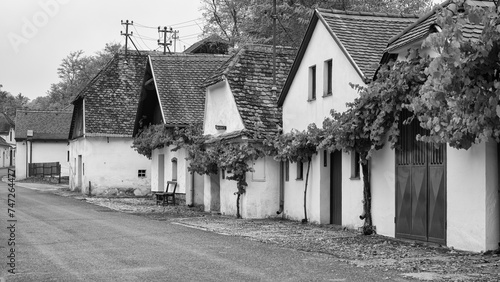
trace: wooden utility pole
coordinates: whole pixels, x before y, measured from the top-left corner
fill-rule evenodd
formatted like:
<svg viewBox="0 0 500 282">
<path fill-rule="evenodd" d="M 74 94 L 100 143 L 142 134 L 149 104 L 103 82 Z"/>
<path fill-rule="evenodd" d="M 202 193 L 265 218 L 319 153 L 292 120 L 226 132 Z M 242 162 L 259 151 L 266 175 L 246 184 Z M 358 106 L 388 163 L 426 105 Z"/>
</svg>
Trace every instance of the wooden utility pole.
<svg viewBox="0 0 500 282">
<path fill-rule="evenodd" d="M 173 42 L 174 48 L 174 54 L 176 51 L 176 43 L 178 38 L 179 40 L 179 32 L 178 30 L 174 30 L 173 32 L 173 36 L 174 44 Z"/>
<path fill-rule="evenodd" d="M 128 32 L 129 25 L 133 25 L 133 21 L 129 22 L 129 20 L 126 20 L 125 23 L 122 19 L 121 24 L 126 26 L 126 30 L 124 34 L 121 30 L 120 33 L 121 35 L 125 36 L 125 56 L 127 56 L 128 44 L 128 42 L 129 36 L 133 35 L 133 32 Z"/>
<path fill-rule="evenodd" d="M 158 44 L 159 46 L 163 46 L 164 49 L 163 54 L 166 54 L 167 47 L 168 49 L 170 54 L 170 48 L 169 50 L 168 46 L 172 45 L 172 41 L 167 42 L 167 33 L 173 33 L 171 26 L 169 30 L 165 25 L 162 30 L 159 26 L 158 28 L 158 32 L 159 34 L 163 33 L 163 42 L 160 41 L 160 39 L 158 39 Z M 160 37 L 161 39 L 161 34 Z"/>
<path fill-rule="evenodd" d="M 277 17 L 276 6 L 276 0 L 273 0 L 273 12 L 272 16 L 273 22 L 273 84 L 272 88 L 275 93 L 277 91 L 276 80 L 276 21 Z"/>
</svg>

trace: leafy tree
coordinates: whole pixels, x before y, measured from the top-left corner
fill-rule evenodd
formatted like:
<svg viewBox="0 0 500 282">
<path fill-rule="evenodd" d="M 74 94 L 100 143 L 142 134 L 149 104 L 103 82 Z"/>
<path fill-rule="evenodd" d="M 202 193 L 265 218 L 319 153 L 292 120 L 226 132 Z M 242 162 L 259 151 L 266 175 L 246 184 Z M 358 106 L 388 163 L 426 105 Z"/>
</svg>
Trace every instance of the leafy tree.
<svg viewBox="0 0 500 282">
<path fill-rule="evenodd" d="M 15 119 L 17 109 L 25 109 L 30 99 L 24 96 L 20 93 L 14 97 L 10 92 L 2 90 L 2 86 L 0 83 L 0 110 L 5 113 L 13 120 Z"/>
<path fill-rule="evenodd" d="M 82 50 L 71 52 L 67 57 L 63 59 L 57 71 L 60 81 L 56 83 L 51 84 L 50 88 L 47 92 L 47 96 L 39 97 L 34 100 L 28 105 L 30 109 L 45 110 L 63 109 L 68 106 L 78 93 L 105 65 L 122 46 L 118 44 L 106 44 L 105 49 L 91 56 L 85 56 Z"/>
<path fill-rule="evenodd" d="M 247 43 L 271 43 L 273 36 L 272 16 L 273 12 L 273 2 L 266 0 L 203 0 L 202 12 L 205 20 L 204 35 L 216 34 L 229 41 L 233 47 Z M 430 10 L 433 0 L 278 0 L 276 9 L 277 15 L 277 44 L 287 46 L 300 46 L 310 19 L 315 8 L 331 8 L 343 10 L 375 12 L 402 13 L 415 13 L 419 14 Z"/>
</svg>

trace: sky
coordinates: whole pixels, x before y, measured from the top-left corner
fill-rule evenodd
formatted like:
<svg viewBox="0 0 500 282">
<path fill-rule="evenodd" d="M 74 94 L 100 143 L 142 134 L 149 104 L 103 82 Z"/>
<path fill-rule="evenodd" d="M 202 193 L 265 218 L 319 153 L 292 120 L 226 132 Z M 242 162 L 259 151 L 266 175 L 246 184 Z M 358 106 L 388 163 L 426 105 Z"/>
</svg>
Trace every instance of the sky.
<svg viewBox="0 0 500 282">
<path fill-rule="evenodd" d="M 135 22 L 128 30 L 133 32 L 132 39 L 140 50 L 157 50 L 158 26 L 167 26 L 179 31 L 179 39 L 176 46 L 177 51 L 181 51 L 200 39 L 203 25 L 200 0 L 8 0 L 0 0 L 0 85 L 3 85 L 2 90 L 7 91 L 14 95 L 21 93 L 32 100 L 39 96 L 46 96 L 51 84 L 59 81 L 57 69 L 64 58 L 74 51 L 83 50 L 85 55 L 91 55 L 103 49 L 108 42 L 125 44 L 125 37 L 120 35 L 120 31 L 125 32 L 125 26 L 120 23 L 126 20 Z"/>
</svg>

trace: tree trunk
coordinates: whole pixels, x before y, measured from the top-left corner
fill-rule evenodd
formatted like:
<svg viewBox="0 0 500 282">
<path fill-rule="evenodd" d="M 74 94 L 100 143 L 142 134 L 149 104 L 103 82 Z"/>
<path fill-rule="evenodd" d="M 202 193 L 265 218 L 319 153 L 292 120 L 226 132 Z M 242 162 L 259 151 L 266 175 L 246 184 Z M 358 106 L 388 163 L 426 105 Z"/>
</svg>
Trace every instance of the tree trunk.
<svg viewBox="0 0 500 282">
<path fill-rule="evenodd" d="M 304 198 L 304 218 L 302 221 L 303 223 L 307 223 L 308 222 L 307 213 L 306 197 L 307 195 L 308 181 L 310 169 L 311 159 L 310 157 L 308 160 L 308 163 L 306 177 L 305 181 Z"/>
<path fill-rule="evenodd" d="M 237 215 L 236 215 L 238 219 L 242 218 L 240 212 L 240 207 L 239 202 L 240 204 L 240 198 L 241 194 L 239 191 L 237 194 L 236 208 L 237 206 Z"/>
<path fill-rule="evenodd" d="M 375 233 L 373 226 L 371 210 L 371 188 L 369 172 L 369 166 L 370 164 L 368 160 L 363 161 L 365 162 L 361 162 L 363 177 L 363 196 L 364 194 L 363 207 L 364 212 L 361 218 L 364 219 L 363 232 L 364 235 L 370 235 Z"/>
</svg>

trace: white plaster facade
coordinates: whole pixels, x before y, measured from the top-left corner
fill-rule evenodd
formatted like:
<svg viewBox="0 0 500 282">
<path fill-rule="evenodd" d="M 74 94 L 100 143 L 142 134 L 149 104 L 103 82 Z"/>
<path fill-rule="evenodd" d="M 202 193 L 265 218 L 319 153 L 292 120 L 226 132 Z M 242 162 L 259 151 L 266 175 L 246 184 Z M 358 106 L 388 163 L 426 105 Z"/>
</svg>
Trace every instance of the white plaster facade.
<svg viewBox="0 0 500 282">
<path fill-rule="evenodd" d="M 359 95 L 348 83 L 364 85 L 364 81 L 351 62 L 323 24 L 318 22 L 294 78 L 282 107 L 283 111 L 283 132 L 289 132 L 293 129 L 301 131 L 306 129 L 309 124 L 314 123 L 320 128 L 324 119 L 330 116 L 331 109 L 341 112 L 345 110 L 347 102 L 351 102 Z M 307 206 L 308 219 L 312 222 L 326 224 L 330 223 L 330 154 L 326 154 L 327 159 L 325 168 L 325 156 L 322 150 L 312 158 L 308 187 Z M 362 212 L 362 181 L 358 179 L 350 179 L 351 157 L 349 153 L 342 153 L 342 225 L 354 228 L 360 227 L 363 223 L 359 218 Z M 296 180 L 296 164 L 291 163 L 289 181 L 285 182 L 284 216 L 291 219 L 300 220 L 304 218 L 303 202 L 304 192 L 304 184 L 307 166 L 304 162 L 304 180 Z M 308 96 L 309 70 L 310 66 L 316 66 L 316 100 L 310 100 Z M 327 94 L 325 88 L 325 64 L 328 60 L 332 60 L 332 94 Z"/>
<path fill-rule="evenodd" d="M 21 180 L 27 178 L 27 163 L 31 162 L 34 163 L 40 163 L 59 162 L 61 166 L 61 176 L 69 176 L 69 164 L 67 158 L 68 148 L 67 141 L 38 141 L 28 142 L 24 140 L 16 143 L 16 156 L 15 161 L 16 179 Z"/>
<path fill-rule="evenodd" d="M 14 127 L 11 127 L 8 133 L 4 135 L 0 134 L 0 138 L 1 136 L 11 147 L 7 149 L 7 148 L 2 149 L 2 151 L 0 154 L 0 167 L 9 167 L 12 163 L 12 166 L 15 166 L 15 154 L 16 150 L 15 131 Z"/>
<path fill-rule="evenodd" d="M 145 195 L 150 193 L 150 160 L 134 151 L 131 147 L 133 141 L 131 137 L 85 137 L 74 139 L 69 142 L 69 174 L 70 178 L 69 181 L 71 190 L 79 190 L 83 193 L 88 193 L 90 187 L 92 195 L 98 195 L 106 193 L 115 193 L 119 190 L 124 189 L 131 189 L 135 195 Z M 145 173 L 140 175 L 139 171 L 145 171 Z"/>
<path fill-rule="evenodd" d="M 177 186 L 176 193 L 181 194 L 185 194 L 186 200 L 186 204 L 198 206 L 204 204 L 204 189 L 203 185 L 204 177 L 196 173 L 192 173 L 188 171 L 188 163 L 186 159 L 187 155 L 186 149 L 182 148 L 176 151 L 172 151 L 173 146 L 170 146 L 159 149 L 155 149 L 152 153 L 152 157 L 150 162 L 151 172 L 151 184 L 150 188 L 152 192 L 164 190 L 168 181 L 177 181 Z"/>
<path fill-rule="evenodd" d="M 240 204 L 240 213 L 243 218 L 264 218 L 274 216 L 279 209 L 279 197 L 280 163 L 270 157 L 266 157 L 257 160 L 252 164 L 255 172 L 246 174 L 247 185 L 245 193 L 241 195 Z M 205 105 L 204 134 L 217 136 L 223 133 L 227 133 L 239 131 L 245 129 L 243 121 L 238 111 L 237 106 L 230 87 L 231 86 L 224 80 L 208 87 L 207 92 Z M 226 179 L 228 175 L 226 172 L 221 172 L 217 175 L 205 176 L 204 203 L 205 211 L 217 211 L 226 215 L 236 215 L 236 203 L 237 195 L 233 194 L 237 191 L 236 181 Z M 226 130 L 217 130 L 215 125 L 221 125 L 226 126 Z"/>
</svg>

